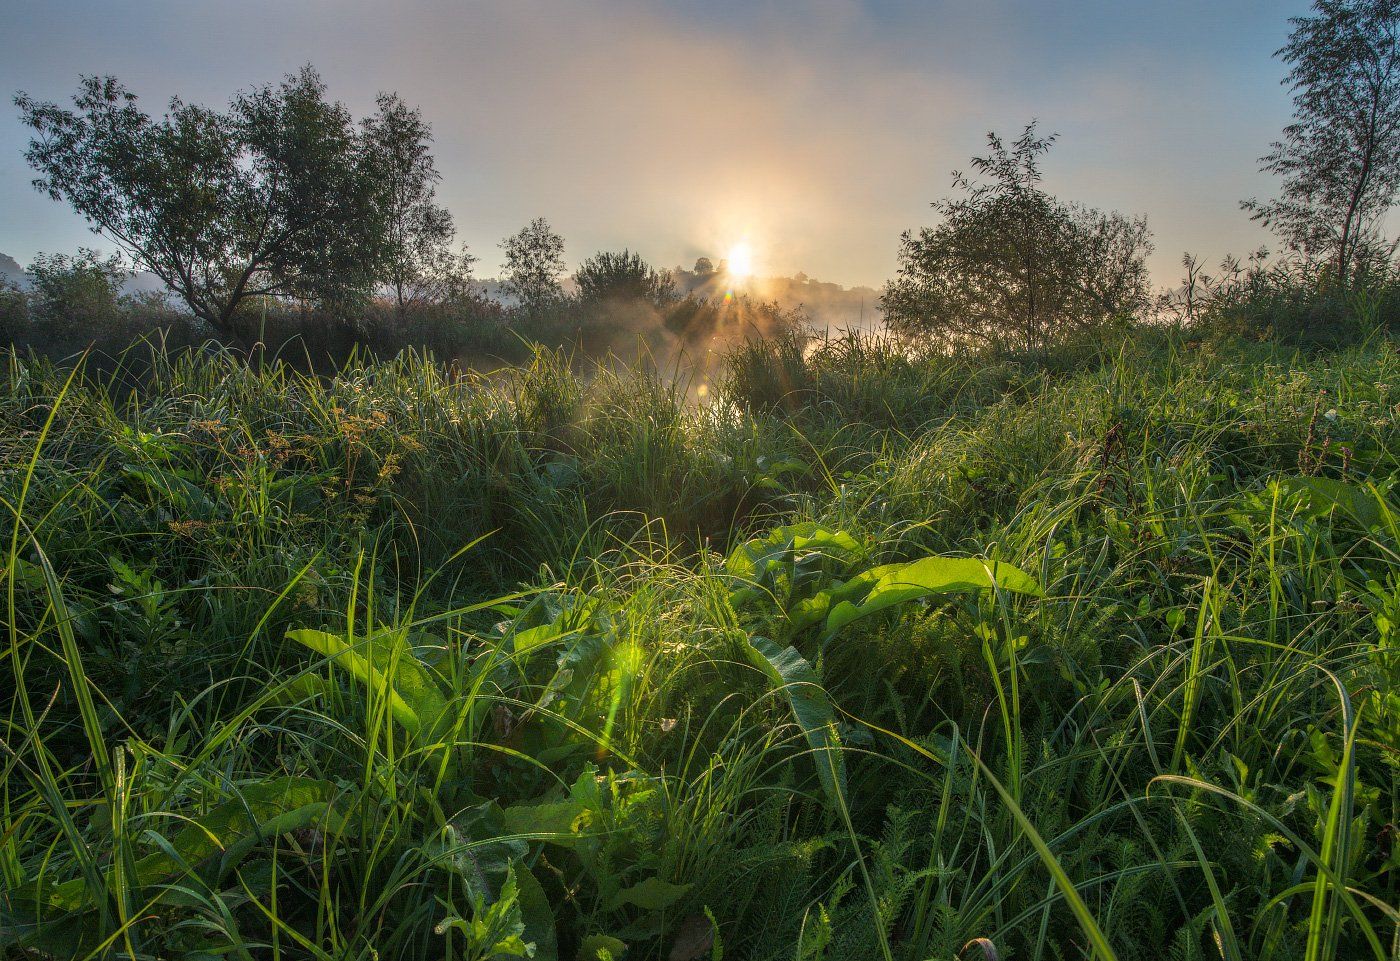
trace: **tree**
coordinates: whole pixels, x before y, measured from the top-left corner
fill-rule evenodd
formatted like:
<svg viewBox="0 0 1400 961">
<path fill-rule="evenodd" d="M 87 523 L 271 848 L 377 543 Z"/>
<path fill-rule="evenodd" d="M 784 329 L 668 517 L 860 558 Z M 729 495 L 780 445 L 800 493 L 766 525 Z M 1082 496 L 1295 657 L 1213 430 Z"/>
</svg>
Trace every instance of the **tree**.
<svg viewBox="0 0 1400 961">
<path fill-rule="evenodd" d="M 131 275 L 118 255 L 104 257 L 91 249 L 81 248 L 76 256 L 38 253 L 28 269 L 32 286 L 30 298 L 39 316 L 54 321 L 90 323 L 110 319 L 118 313 L 122 286 Z"/>
<path fill-rule="evenodd" d="M 1009 148 L 996 134 L 988 134 L 989 155 L 973 160 L 974 177 L 954 172 L 954 185 L 964 196 L 932 204 L 944 216 L 940 226 L 902 234 L 898 276 L 887 284 L 880 298 L 887 324 L 898 333 L 935 338 L 947 346 L 978 344 L 1036 349 L 1065 333 L 1090 328 L 1112 316 L 1136 311 L 1147 303 L 1149 289 L 1144 257 L 1152 250 L 1145 220 L 1063 203 L 1043 190 L 1039 160 L 1056 138 L 1038 136 L 1033 122 Z"/>
<path fill-rule="evenodd" d="M 383 93 L 377 99 L 377 112 L 362 124 L 367 157 L 376 187 L 384 227 L 381 257 L 383 276 L 401 314 L 407 306 L 433 298 L 446 272 L 455 275 L 475 261 L 464 251 L 455 257 L 448 249 L 455 232 L 451 213 L 435 203 L 436 185 L 441 179 L 430 151 L 431 130 L 418 109 L 409 107 L 397 94 Z"/>
<path fill-rule="evenodd" d="M 696 260 L 693 272 L 698 275 L 707 275 L 715 272 L 715 266 L 711 258 L 702 256 Z"/>
<path fill-rule="evenodd" d="M 580 300 L 586 304 L 646 303 L 656 307 L 661 307 L 676 300 L 676 289 L 670 273 L 653 268 L 637 254 L 626 249 L 619 253 L 601 252 L 585 260 L 574 274 Z"/>
<path fill-rule="evenodd" d="M 1287 44 L 1276 53 L 1291 67 L 1284 80 L 1294 94 L 1294 118 L 1270 153 L 1261 159 L 1261 169 L 1284 179 L 1279 198 L 1269 201 L 1248 200 L 1242 205 L 1306 260 L 1327 258 L 1343 284 L 1375 246 L 1383 215 L 1394 205 L 1400 179 L 1400 0 L 1315 0 L 1313 16 L 1292 18 L 1294 29 Z"/>
<path fill-rule="evenodd" d="M 416 266 L 411 298 L 405 302 L 409 305 L 451 305 L 478 298 L 479 293 L 473 279 L 473 268 L 478 259 L 469 253 L 465 247 L 454 253 L 450 248 L 445 246 L 426 254 L 423 260 Z"/>
<path fill-rule="evenodd" d="M 24 123 L 36 131 L 25 157 L 39 175 L 34 185 L 57 200 L 66 200 L 99 232 L 167 284 L 196 315 L 220 330 L 230 330 L 240 305 L 250 297 L 284 294 L 338 307 L 364 297 L 373 288 L 380 227 L 360 142 L 346 108 L 326 100 L 324 83 L 310 66 L 279 83 L 238 95 L 224 113 L 173 99 L 165 116 L 156 120 L 137 107 L 136 98 L 113 77 L 83 77 L 71 110 L 21 94 L 15 100 Z"/>
<path fill-rule="evenodd" d="M 505 290 L 517 298 L 525 309 L 532 312 L 550 306 L 561 298 L 563 293 L 560 280 L 565 272 L 563 253 L 564 239 L 555 232 L 544 218 L 536 218 L 518 232 L 501 243 L 506 258 L 504 284 Z"/>
</svg>

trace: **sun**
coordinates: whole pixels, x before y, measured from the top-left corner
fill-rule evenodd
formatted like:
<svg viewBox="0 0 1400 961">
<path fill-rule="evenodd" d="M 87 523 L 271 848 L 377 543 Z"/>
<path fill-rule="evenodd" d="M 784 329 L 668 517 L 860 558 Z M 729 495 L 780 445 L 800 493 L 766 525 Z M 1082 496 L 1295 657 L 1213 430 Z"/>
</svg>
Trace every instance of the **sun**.
<svg viewBox="0 0 1400 961">
<path fill-rule="evenodd" d="M 730 276 L 737 278 L 749 277 L 753 271 L 753 264 L 752 249 L 746 241 L 732 245 L 727 256 L 727 271 Z"/>
</svg>

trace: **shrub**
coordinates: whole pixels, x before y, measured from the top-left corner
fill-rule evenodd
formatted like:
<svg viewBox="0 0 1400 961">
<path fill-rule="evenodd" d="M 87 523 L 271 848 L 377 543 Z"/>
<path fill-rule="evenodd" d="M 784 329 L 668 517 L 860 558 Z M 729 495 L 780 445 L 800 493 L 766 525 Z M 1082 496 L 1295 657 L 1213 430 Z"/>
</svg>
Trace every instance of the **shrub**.
<svg viewBox="0 0 1400 961">
<path fill-rule="evenodd" d="M 1188 254 L 1182 259 L 1186 274 L 1180 286 L 1162 296 L 1158 306 L 1165 317 L 1199 336 L 1274 339 L 1301 346 L 1343 346 L 1378 331 L 1400 327 L 1400 276 L 1389 262 L 1377 261 L 1356 272 L 1349 284 L 1339 284 L 1329 264 L 1292 257 L 1272 262 L 1266 250 L 1259 250 L 1243 262 L 1227 256 L 1215 274 L 1205 272 L 1198 261 Z"/>
<path fill-rule="evenodd" d="M 9 345 L 21 342 L 27 333 L 30 321 L 29 302 L 23 291 L 14 283 L 0 278 L 0 346 Z"/>
<path fill-rule="evenodd" d="M 619 252 L 600 252 L 585 260 L 574 274 L 578 298 L 586 305 L 619 305 L 642 303 L 660 309 L 676 300 L 675 286 L 669 274 L 651 267 L 640 255 L 627 250 Z"/>
<path fill-rule="evenodd" d="M 933 205 L 944 216 L 941 225 L 902 236 L 898 276 L 887 284 L 880 299 L 887 325 L 899 334 L 937 342 L 945 347 L 1044 348 L 1065 336 L 1099 327 L 1113 318 L 1132 314 L 1149 303 L 1145 258 L 1152 248 L 1145 220 L 1061 202 L 1042 188 L 1039 160 L 1055 139 L 1038 137 L 1032 123 L 1010 148 L 993 133 L 988 136 L 990 155 L 972 160 L 980 180 L 955 173 L 954 184 L 964 195 Z"/>
<path fill-rule="evenodd" d="M 38 253 L 29 269 L 32 280 L 31 299 L 36 320 L 52 327 L 95 327 L 112 321 L 120 311 L 121 289 L 129 274 L 119 256 L 103 257 L 93 250 L 80 248 L 76 256 Z"/>
</svg>

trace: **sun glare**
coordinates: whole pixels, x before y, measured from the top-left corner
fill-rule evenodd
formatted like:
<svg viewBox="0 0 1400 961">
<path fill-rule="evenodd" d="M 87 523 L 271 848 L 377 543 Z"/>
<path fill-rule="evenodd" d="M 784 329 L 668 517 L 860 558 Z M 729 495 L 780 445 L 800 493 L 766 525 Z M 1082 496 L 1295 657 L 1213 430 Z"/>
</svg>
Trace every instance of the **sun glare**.
<svg viewBox="0 0 1400 961">
<path fill-rule="evenodd" d="M 730 248 L 727 258 L 727 272 L 732 276 L 738 278 L 749 277 L 753 271 L 752 249 L 748 243 L 739 243 Z"/>
</svg>

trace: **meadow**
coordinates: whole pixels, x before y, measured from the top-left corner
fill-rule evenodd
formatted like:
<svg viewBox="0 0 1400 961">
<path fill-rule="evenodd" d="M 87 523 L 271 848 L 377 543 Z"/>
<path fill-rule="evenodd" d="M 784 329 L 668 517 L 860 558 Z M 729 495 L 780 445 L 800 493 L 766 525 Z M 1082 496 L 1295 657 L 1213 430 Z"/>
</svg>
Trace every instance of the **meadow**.
<svg viewBox="0 0 1400 961">
<path fill-rule="evenodd" d="M 318 377 L 224 353 L 151 353 L 137 378 L 7 353 L 0 368 L 3 636 L 0 670 L 0 946 L 13 958 L 396 959 L 947 961 L 954 959 L 1386 959 L 1400 956 L 1400 359 L 1393 335 L 1307 352 L 1254 338 L 1204 337 L 1149 326 L 1028 354 L 930 354 L 857 335 L 809 344 L 794 334 L 737 346 L 705 397 L 651 370 L 587 363 L 544 349 L 515 369 L 455 374 L 412 352 Z"/>
</svg>

